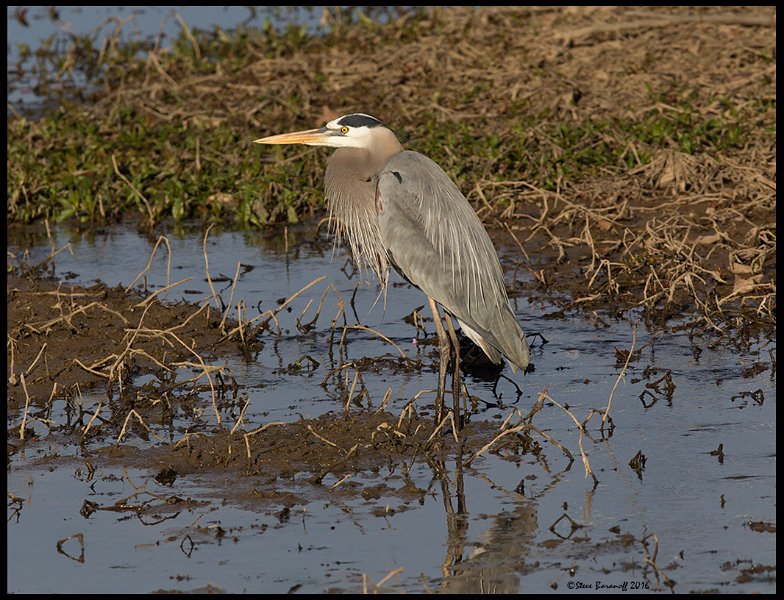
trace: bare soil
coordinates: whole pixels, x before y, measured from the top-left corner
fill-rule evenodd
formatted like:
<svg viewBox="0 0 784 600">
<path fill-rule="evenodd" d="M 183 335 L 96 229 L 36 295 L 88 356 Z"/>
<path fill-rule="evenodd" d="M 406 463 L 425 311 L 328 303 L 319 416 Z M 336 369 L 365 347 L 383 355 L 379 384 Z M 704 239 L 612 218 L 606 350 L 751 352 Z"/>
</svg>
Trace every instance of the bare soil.
<svg viewBox="0 0 784 600">
<path fill-rule="evenodd" d="M 397 462 L 403 467 L 414 458 L 443 461 L 442 452 L 455 449 L 443 440 L 456 439 L 452 420 L 444 420 L 437 434 L 431 417 L 420 416 L 412 401 L 397 418 L 382 407 L 373 412 L 334 414 L 295 423 L 270 423 L 256 431 L 237 430 L 242 410 L 237 396 L 242 384 L 234 380 L 230 371 L 211 365 L 220 355 L 249 353 L 260 342 L 270 320 L 243 325 L 222 317 L 206 302 L 199 305 L 161 302 L 161 294 L 99 284 L 87 288 L 27 275 L 11 274 L 8 279 L 9 359 L 7 370 L 9 411 L 23 413 L 23 422 L 8 429 L 9 452 L 15 452 L 35 433 L 25 427 L 35 420 L 47 423 L 50 432 L 79 433 L 79 446 L 87 452 L 108 448 L 110 457 L 137 456 L 180 474 L 202 471 L 238 472 L 288 478 L 301 471 L 312 473 L 311 481 L 318 484 L 329 473 L 337 475 L 355 471 L 377 470 L 379 465 Z M 145 451 L 120 446 L 128 431 L 152 442 L 151 425 L 172 425 L 175 417 L 194 420 L 191 427 L 178 426 L 178 442 Z M 480 423 L 463 429 L 461 452 L 475 452 L 500 430 Z M 65 399 L 73 405 L 73 417 L 66 423 L 55 424 L 49 418 L 53 399 Z M 200 417 L 204 405 L 200 395 L 209 394 L 219 428 L 206 427 Z M 82 394 L 95 387 L 107 396 L 97 407 L 82 402 Z M 516 434 L 512 446 L 531 446 L 532 440 Z M 176 375 L 183 367 L 194 376 L 185 378 Z M 233 416 L 237 423 L 226 423 L 227 414 Z"/>
<path fill-rule="evenodd" d="M 220 330 L 220 315 L 208 305 L 196 306 L 184 303 L 166 304 L 136 290 L 119 287 L 110 288 L 100 283 L 87 288 L 55 281 L 9 274 L 7 281 L 7 308 L 9 344 L 8 381 L 8 408 L 15 410 L 24 406 L 27 394 L 35 405 L 50 399 L 55 384 L 62 394 L 75 391 L 77 384 L 83 389 L 104 386 L 111 396 L 112 385 L 143 373 L 162 373 L 177 362 L 194 360 L 194 354 L 237 348 L 237 344 L 227 340 Z M 161 332 L 170 332 L 167 339 Z"/>
</svg>

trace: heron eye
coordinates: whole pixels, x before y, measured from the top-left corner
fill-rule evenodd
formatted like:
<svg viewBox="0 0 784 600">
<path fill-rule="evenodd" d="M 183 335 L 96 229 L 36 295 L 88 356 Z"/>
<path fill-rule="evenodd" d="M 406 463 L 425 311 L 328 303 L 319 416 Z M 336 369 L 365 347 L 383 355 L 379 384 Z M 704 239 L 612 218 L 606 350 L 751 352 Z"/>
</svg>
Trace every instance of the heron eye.
<svg viewBox="0 0 784 600">
<path fill-rule="evenodd" d="M 341 127 L 341 133 L 343 134 L 347 134 L 349 130 L 349 128 L 345 126 Z"/>
</svg>

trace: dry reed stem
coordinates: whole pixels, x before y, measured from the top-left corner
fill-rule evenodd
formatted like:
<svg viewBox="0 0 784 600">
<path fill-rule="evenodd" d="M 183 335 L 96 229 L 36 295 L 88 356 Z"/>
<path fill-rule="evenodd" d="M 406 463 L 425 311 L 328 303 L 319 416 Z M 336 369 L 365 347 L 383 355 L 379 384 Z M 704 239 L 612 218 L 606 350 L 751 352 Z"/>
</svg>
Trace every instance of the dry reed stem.
<svg viewBox="0 0 784 600">
<path fill-rule="evenodd" d="M 40 263 L 40 267 L 51 262 L 50 270 L 51 274 L 54 274 L 55 258 L 61 251 L 67 248 L 73 256 L 73 250 L 69 241 L 59 249 L 56 249 L 56 244 L 52 235 L 48 219 L 46 217 L 44 221 L 48 240 L 50 247 L 50 255 Z"/>
<path fill-rule="evenodd" d="M 170 76 L 166 72 L 161 65 L 156 53 L 157 52 L 151 51 L 148 54 L 148 64 L 152 64 L 156 70 L 161 76 L 175 91 L 179 90 L 179 86 L 175 80 Z"/>
<path fill-rule="evenodd" d="M 276 315 L 295 299 L 309 288 L 325 279 L 327 277 L 322 275 L 306 285 L 290 297 L 274 310 L 268 310 L 260 314 L 245 322 L 244 327 L 245 327 L 262 318 L 267 317 L 267 320 L 274 319 L 277 324 Z M 233 329 L 223 336 L 222 340 L 227 339 L 239 331 L 240 327 L 238 326 Z"/>
<path fill-rule="evenodd" d="M 95 411 L 85 427 L 82 434 L 80 439 L 83 440 L 85 439 L 93 423 L 98 416 L 101 410 L 103 403 L 102 399 L 98 404 Z"/>
<path fill-rule="evenodd" d="M 449 416 L 451 412 L 444 417 L 443 417 L 438 425 L 434 430 L 427 440 L 425 441 L 424 446 L 428 445 L 449 420 Z M 398 425 L 400 425 L 400 421 Z"/>
<path fill-rule="evenodd" d="M 550 239 L 544 242 L 558 250 L 558 261 L 565 257 L 563 248 L 582 245 L 588 250 L 590 265 L 581 267 L 591 286 L 601 290 L 572 300 L 575 304 L 603 300 L 606 294 L 617 297 L 619 293 L 634 299 L 629 307 L 643 305 L 652 310 L 663 303 L 665 310 L 673 303 L 685 304 L 691 301 L 697 310 L 697 318 L 703 319 L 714 329 L 722 331 L 713 319 L 729 319 L 747 304 L 760 320 L 775 321 L 775 316 L 769 308 L 775 293 L 775 282 L 766 280 L 771 257 L 775 249 L 775 234 L 769 226 L 755 223 L 717 192 L 684 194 L 673 202 L 657 202 L 655 207 L 642 206 L 629 200 L 644 191 L 638 186 L 629 194 L 619 195 L 616 203 L 605 206 L 580 206 L 572 199 L 580 189 L 569 187 L 566 192 L 547 193 L 539 192 L 540 216 L 514 213 L 515 218 L 532 221 L 527 240 L 538 232 Z M 729 253 L 730 272 L 734 262 L 753 265 L 749 276 L 736 276 L 735 288 L 719 295 L 719 302 L 708 302 L 714 284 L 728 285 L 732 283 L 715 259 L 720 252 Z M 735 222 L 742 222 L 751 227 L 744 242 L 738 236 Z M 602 233 L 629 221 L 633 224 L 622 228 L 619 235 L 608 236 Z M 513 181 L 493 187 L 502 191 L 525 186 Z M 693 157 L 678 154 L 691 163 L 710 162 L 707 156 Z M 706 214 L 695 215 L 692 207 L 711 202 Z M 575 233 L 571 237 L 555 235 L 557 225 Z M 645 286 L 641 300 L 634 288 L 637 281 Z M 734 307 L 728 316 L 721 313 L 723 302 Z M 654 210 L 666 216 L 649 218 L 643 214 Z M 752 200 L 752 205 L 773 202 L 773 196 L 768 200 Z M 744 258 L 737 262 L 733 257 L 736 251 L 742 252 Z M 527 228 L 518 225 L 507 227 L 513 231 Z M 639 172 L 650 171 L 651 165 L 645 164 Z M 635 178 L 627 178 L 623 183 L 633 183 Z M 689 215 L 681 209 L 690 206 Z"/>
<path fill-rule="evenodd" d="M 175 372 L 165 364 L 160 361 L 155 357 L 145 351 L 140 349 L 135 349 L 133 348 L 129 350 L 131 355 L 140 355 L 146 358 L 155 364 L 162 369 L 170 373 Z"/>
<path fill-rule="evenodd" d="M 613 398 L 615 391 L 627 368 L 633 353 L 636 341 L 638 321 L 635 321 L 633 325 L 633 337 L 630 350 L 629 351 L 624 365 L 611 391 L 607 407 L 602 417 L 602 426 L 604 426 L 609 414 L 611 407 Z"/>
<path fill-rule="evenodd" d="M 21 378 L 22 387 L 25 395 L 25 406 L 24 410 L 21 424 L 19 430 L 19 439 L 24 442 L 25 436 L 25 428 L 27 420 L 27 416 L 29 408 L 30 401 L 30 397 L 27 390 L 25 378 L 24 374 L 21 374 L 20 378 Z"/>
<path fill-rule="evenodd" d="M 323 291 L 313 319 L 307 323 L 303 324 L 301 320 L 304 316 L 312 303 L 312 298 L 308 303 L 305 308 L 297 319 L 297 328 L 301 331 L 305 332 L 314 327 L 320 315 L 326 295 L 330 289 L 334 292 L 338 300 L 339 307 L 339 311 L 332 323 L 333 329 L 341 310 L 345 306 L 345 302 L 342 297 L 332 283 L 329 283 Z"/>
<path fill-rule="evenodd" d="M 197 367 L 202 369 L 202 373 L 195 378 L 184 382 L 197 381 L 201 376 L 206 375 L 210 387 L 212 403 L 218 426 L 222 428 L 222 420 L 218 409 L 214 384 L 210 375 L 211 370 L 220 372 L 223 368 L 222 366 L 208 366 L 197 352 L 183 341 L 175 334 L 171 331 L 167 330 L 166 331 L 145 329 L 144 334 L 152 334 L 163 339 L 168 335 L 195 357 L 199 364 L 197 364 L 186 361 L 171 363 L 175 366 Z M 125 354 L 138 333 L 143 330 L 137 328 L 134 335 L 125 351 L 118 360 L 119 361 Z M 142 315 L 139 325 L 140 325 L 145 315 Z M 114 366 L 109 372 L 113 372 Z"/>
<path fill-rule="evenodd" d="M 91 297 L 99 297 L 104 295 L 104 291 L 92 292 L 77 292 L 72 290 L 67 293 L 60 291 L 63 282 L 59 281 L 57 290 L 41 291 L 26 291 L 25 293 L 32 296 L 55 296 L 58 300 L 58 304 L 62 296 L 66 296 L 73 301 L 74 298 Z"/>
<path fill-rule="evenodd" d="M 369 578 L 366 573 L 362 573 L 363 579 L 363 594 L 368 594 L 368 582 L 372 588 L 372 593 L 376 594 L 380 593 L 380 587 L 389 580 L 393 577 L 398 575 L 404 571 L 404 568 L 400 567 L 391 571 L 385 576 L 375 585 Z"/>
<path fill-rule="evenodd" d="M 503 224 L 506 229 L 509 233 L 512 238 L 521 251 L 527 262 L 531 260 L 523 245 L 514 233 L 510 226 L 509 226 L 508 222 L 504 221 Z"/>
<path fill-rule="evenodd" d="M 226 319 L 233 302 L 233 298 L 235 290 L 236 285 L 238 280 L 241 264 L 238 260 L 236 269 L 231 288 L 229 300 L 228 302 L 219 326 L 220 331 L 223 332 Z"/>
<path fill-rule="evenodd" d="M 486 451 L 499 440 L 507 435 L 521 431 L 528 428 L 529 424 L 524 423 L 507 429 L 498 433 L 493 439 L 478 450 L 466 461 L 463 464 L 464 467 L 469 467 L 472 462 L 479 456 Z"/>
<path fill-rule="evenodd" d="M 586 454 L 583 448 L 583 444 L 582 442 L 585 429 L 583 425 L 576 419 L 572 412 L 562 406 L 549 395 L 546 388 L 540 394 L 540 399 L 546 399 L 552 402 L 570 416 L 579 429 L 579 438 L 578 443 L 585 470 L 585 476 L 591 476 L 595 484 L 598 484 L 598 480 L 593 472 L 591 468 Z"/>
<path fill-rule="evenodd" d="M 385 434 L 389 429 L 396 436 L 405 440 L 408 436 L 392 426 L 388 422 L 383 422 L 378 425 L 371 435 L 371 444 L 364 446 L 368 447 L 372 446 L 375 442 L 375 436 L 383 430 Z M 412 436 L 412 439 L 416 434 L 421 427 L 421 423 L 415 432 Z"/>
<path fill-rule="evenodd" d="M 500 432 L 504 428 L 515 413 L 517 413 L 522 422 L 524 420 L 520 411 L 517 407 L 513 407 L 507 416 L 501 424 L 498 429 Z"/>
<path fill-rule="evenodd" d="M 426 393 L 430 393 L 437 392 L 437 389 L 425 389 L 418 391 L 413 398 L 406 403 L 401 411 L 398 421 L 397 426 L 398 430 L 400 428 L 403 420 L 404 416 L 412 411 L 414 402 L 422 395 Z"/>
<path fill-rule="evenodd" d="M 518 415 L 521 423 L 527 424 L 530 429 L 538 434 L 543 438 L 561 450 L 564 455 L 569 459 L 570 463 L 574 461 L 572 454 L 565 446 L 532 424 L 532 420 L 536 413 L 540 411 L 544 406 L 544 400 L 541 396 L 533 405 L 528 415 L 524 417 L 518 407 L 513 407 L 511 411 L 504 420 L 499 428 L 499 432 L 506 426 L 514 414 Z"/>
<path fill-rule="evenodd" d="M 354 330 L 362 330 L 370 332 L 374 334 L 393 346 L 400 354 L 409 364 L 415 364 L 415 362 L 406 355 L 399 346 L 386 336 L 374 329 L 361 325 L 353 325 L 349 326 L 344 326 L 344 331 L 349 329 Z"/>
<path fill-rule="evenodd" d="M 174 15 L 181 27 L 184 35 L 190 43 L 193 49 L 195 57 L 197 61 L 201 60 L 201 53 L 200 48 L 196 39 L 193 35 L 190 28 L 186 22 L 179 13 L 175 11 Z"/>
<path fill-rule="evenodd" d="M 85 365 L 78 359 L 73 359 L 73 361 L 76 365 L 89 372 L 97 376 L 111 380 L 112 380 L 112 375 L 98 371 L 92 368 Z M 109 359 L 117 355 L 113 354 L 106 358 Z M 102 359 L 105 361 L 106 359 Z"/>
<path fill-rule="evenodd" d="M 205 271 L 208 283 L 211 291 L 212 297 L 215 302 L 217 310 L 221 312 L 222 308 L 221 303 L 215 291 L 209 271 L 209 261 L 207 251 L 207 239 L 210 231 L 215 224 L 210 224 L 206 230 L 203 239 L 203 253 L 205 264 Z"/>
<path fill-rule="evenodd" d="M 268 428 L 275 425 L 287 425 L 287 422 L 270 422 L 250 432 L 245 433 L 243 437 L 245 441 L 247 451 L 247 455 L 249 462 L 251 459 L 251 453 L 249 439 L 250 436 L 256 435 L 262 432 Z"/>
<path fill-rule="evenodd" d="M 177 286 L 187 282 L 193 279 L 193 277 L 188 277 L 168 285 L 155 291 L 146 298 L 135 305 L 135 307 L 142 307 L 148 304 L 160 294 L 165 291 L 168 295 L 169 290 Z"/>
<path fill-rule="evenodd" d="M 348 393 L 346 401 L 345 410 L 347 412 L 349 411 L 349 407 L 357 381 L 359 377 L 359 370 L 355 368 L 355 376 L 351 388 Z M 348 373 L 346 370 L 346 377 L 348 377 Z"/>
<path fill-rule="evenodd" d="M 29 375 L 36 365 L 46 349 L 48 343 L 44 342 L 36 357 L 24 373 L 24 375 Z"/>
<path fill-rule="evenodd" d="M 131 409 L 127 415 L 124 422 L 123 426 L 115 444 L 115 447 L 119 446 L 119 444 L 125 434 L 128 423 L 133 415 L 139 422 L 143 427 L 144 427 L 146 431 L 152 435 L 161 442 L 165 441 L 157 435 L 144 421 L 140 415 L 134 410 L 136 409 Z"/>
<path fill-rule="evenodd" d="M 50 411 L 51 410 L 52 402 L 56 395 L 58 386 L 56 380 L 53 384 L 52 392 L 51 392 L 46 404 L 46 405 Z"/>
<path fill-rule="evenodd" d="M 349 363 L 344 363 L 339 366 L 329 370 L 327 374 L 320 384 L 323 387 L 329 379 L 331 377 L 343 370 L 352 367 L 356 367 L 356 364 L 353 362 L 347 362 Z"/>
<path fill-rule="evenodd" d="M 189 441 L 191 437 L 199 437 L 205 434 L 198 432 L 187 432 L 174 444 L 174 448 L 177 448 L 181 444 Z"/>
<path fill-rule="evenodd" d="M 236 308 L 238 317 L 238 324 L 241 344 L 244 346 L 247 344 L 244 333 L 244 327 L 242 319 L 243 312 L 246 312 L 245 307 L 244 301 L 240 300 L 237 304 Z"/>
<path fill-rule="evenodd" d="M 657 584 L 660 580 L 660 576 L 664 578 L 665 584 L 671 589 L 673 589 L 675 584 L 657 565 L 657 560 L 659 545 L 658 535 L 654 531 L 642 538 L 642 544 L 645 550 L 646 556 L 646 564 L 650 565 L 653 569 L 657 579 Z M 653 537 L 655 544 L 653 555 L 653 557 L 650 556 L 647 541 L 649 537 Z"/>
<path fill-rule="evenodd" d="M 340 479 L 330 487 L 330 490 L 333 490 L 355 475 L 354 473 L 348 473 Z"/>
<path fill-rule="evenodd" d="M 198 381 L 202 376 L 206 376 L 210 387 L 211 392 L 212 404 L 218 425 L 222 427 L 222 420 L 217 405 L 216 394 L 213 382 L 209 372 L 216 371 L 221 372 L 224 367 L 215 365 L 206 365 L 201 357 L 194 352 L 199 363 L 195 363 L 188 361 L 183 361 L 172 363 L 174 366 L 192 368 L 201 368 L 202 372 L 190 379 L 182 383 L 189 383 Z"/>
<path fill-rule="evenodd" d="M 153 226 L 155 222 L 155 215 L 149 202 L 145 196 L 120 172 L 114 154 L 112 154 L 111 158 L 115 174 L 122 179 L 143 202 L 148 211 L 149 219 L 149 225 Z"/>
<path fill-rule="evenodd" d="M 145 307 L 138 324 L 136 328 L 126 333 L 125 337 L 128 337 L 128 333 L 130 333 L 130 338 L 126 345 L 124 350 L 118 355 L 114 363 L 109 368 L 109 372 L 108 377 L 110 381 L 114 380 L 115 373 L 118 373 L 117 377 L 120 390 L 120 394 L 122 394 L 122 387 L 123 383 L 122 372 L 124 361 L 141 329 L 142 324 L 151 304 L 150 304 Z M 87 368 L 80 364 L 82 363 L 77 363 L 84 368 Z"/>
<path fill-rule="evenodd" d="M 385 394 L 379 407 L 375 412 L 376 415 L 384 411 L 386 408 L 388 401 L 391 396 L 392 392 L 392 387 L 389 387 Z"/>
<path fill-rule="evenodd" d="M 7 347 L 10 351 L 9 369 L 10 373 L 8 378 L 8 382 L 13 386 L 15 386 L 17 382 L 17 376 L 14 369 L 14 365 L 15 349 L 18 342 L 7 333 Z"/>
<path fill-rule="evenodd" d="M 247 409 L 250 405 L 250 401 L 248 399 L 245 403 L 237 420 L 234 425 L 230 431 L 230 434 L 234 434 L 234 433 L 241 423 L 245 413 Z"/>
<path fill-rule="evenodd" d="M 317 438 L 327 444 L 341 451 L 342 452 L 346 452 L 336 444 L 325 438 L 319 434 L 312 428 L 310 424 L 307 424 L 305 428 Z"/>
<path fill-rule="evenodd" d="M 165 289 L 169 287 L 171 279 L 170 277 L 171 271 L 171 265 L 172 251 L 167 237 L 163 235 L 158 237 L 152 250 L 146 266 L 128 286 L 126 286 L 126 290 L 130 290 L 136 283 L 146 273 L 150 270 L 153 261 L 158 248 L 161 243 L 165 243 L 167 250 L 167 285 Z"/>
<path fill-rule="evenodd" d="M 106 306 L 99 302 L 92 302 L 89 304 L 76 308 L 68 314 L 61 314 L 61 316 L 50 320 L 37 323 L 27 324 L 29 328 L 42 331 L 47 334 L 52 326 L 62 321 L 72 328 L 71 319 L 76 316 L 84 313 L 91 308 L 96 307 L 104 311 L 112 314 L 120 318 L 126 325 L 129 323 L 122 314 Z"/>
<path fill-rule="evenodd" d="M 457 417 L 454 413 L 454 411 L 450 411 L 451 431 L 456 444 L 460 444 L 459 438 L 458 436 Z"/>
<path fill-rule="evenodd" d="M 186 319 L 180 323 L 169 328 L 168 329 L 160 330 L 162 334 L 168 334 L 173 332 L 185 326 L 200 313 L 209 307 L 209 303 L 203 304 L 193 313 Z"/>
<path fill-rule="evenodd" d="M 546 440 L 561 450 L 564 455 L 568 458 L 571 464 L 574 460 L 574 458 L 570 451 L 562 444 L 544 432 L 533 425 L 529 424 L 530 428 L 537 433 Z"/>
<path fill-rule="evenodd" d="M 313 303 L 313 298 L 309 299 L 307 303 L 303 309 L 297 317 L 297 324 L 299 325 L 301 319 Z M 323 294 L 322 297 L 323 299 Z"/>
<path fill-rule="evenodd" d="M 775 27 L 775 21 L 765 16 L 751 15 L 736 15 L 732 14 L 718 15 L 681 15 L 672 16 L 650 15 L 646 18 L 635 20 L 625 20 L 619 23 L 602 23 L 565 31 L 558 32 L 556 36 L 573 45 L 590 44 L 589 40 L 599 34 L 618 34 L 632 29 L 665 28 L 690 23 L 707 23 L 731 25 L 741 25 L 763 27 Z"/>
<path fill-rule="evenodd" d="M 349 450 L 344 457 L 332 463 L 324 469 L 318 474 L 311 477 L 310 481 L 314 484 L 320 484 L 323 479 L 326 475 L 328 473 L 337 467 L 343 465 L 353 456 L 360 444 L 358 442 Z"/>
</svg>

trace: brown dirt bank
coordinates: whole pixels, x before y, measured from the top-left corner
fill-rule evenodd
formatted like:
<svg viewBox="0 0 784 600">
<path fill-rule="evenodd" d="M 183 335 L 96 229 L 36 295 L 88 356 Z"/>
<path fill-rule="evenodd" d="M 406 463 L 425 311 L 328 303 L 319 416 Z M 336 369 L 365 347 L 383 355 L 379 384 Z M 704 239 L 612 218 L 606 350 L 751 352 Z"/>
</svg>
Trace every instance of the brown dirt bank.
<svg viewBox="0 0 784 600">
<path fill-rule="evenodd" d="M 175 479 L 181 476 L 195 475 L 217 487 L 223 479 L 232 481 L 231 490 L 222 489 L 221 494 L 230 496 L 234 502 L 268 503 L 290 507 L 294 504 L 305 504 L 325 490 L 331 499 L 361 496 L 369 501 L 394 497 L 406 503 L 420 500 L 427 491 L 417 487 L 407 475 L 415 463 L 428 464 L 436 479 L 445 473 L 444 461 L 452 461 L 457 451 L 468 469 L 473 456 L 507 428 L 485 422 L 469 423 L 461 432 L 461 442 L 458 447 L 448 424 L 437 433 L 431 418 L 418 416 L 412 411 L 396 416 L 386 411 L 353 411 L 341 414 L 329 413 L 315 419 L 305 419 L 292 423 L 272 423 L 251 432 L 231 432 L 227 430 L 214 434 L 192 433 L 174 444 L 141 450 L 128 446 L 107 448 L 98 452 L 99 459 L 108 464 L 137 465 L 146 469 L 159 470 L 159 478 Z M 543 447 L 530 436 L 535 431 L 523 428 L 504 437 L 486 451 L 511 460 L 522 460 L 519 455 L 531 452 L 540 453 Z"/>
<path fill-rule="evenodd" d="M 55 384 L 60 392 L 77 394 L 76 384 L 83 389 L 101 385 L 106 387 L 109 396 L 134 375 L 149 372 L 161 375 L 183 361 L 198 363 L 199 354 L 229 349 L 236 351 L 237 342 L 229 341 L 221 330 L 221 315 L 207 305 L 198 306 L 185 303 L 164 304 L 152 295 L 120 287 L 110 288 L 101 283 L 87 287 L 11 274 L 7 278 L 8 358 L 8 407 L 15 410 L 24 405 L 27 394 L 35 405 L 45 401 L 52 395 Z"/>
<path fill-rule="evenodd" d="M 266 323 L 245 324 L 241 333 L 237 323 L 222 319 L 207 300 L 200 305 L 161 302 L 165 289 L 150 293 L 99 284 L 87 288 L 34 277 L 30 274 L 10 273 L 8 280 L 8 453 L 14 453 L 37 436 L 31 424 L 36 420 L 68 444 L 78 444 L 85 456 L 102 456 L 106 459 L 158 469 L 168 478 L 195 473 L 246 476 L 288 480 L 307 472 L 310 484 L 321 484 L 326 477 L 347 478 L 341 492 L 371 494 L 356 481 L 348 481 L 355 474 L 392 466 L 402 474 L 404 493 L 408 484 L 405 475 L 415 461 L 425 461 L 435 469 L 458 450 L 452 421 L 447 417 L 437 429 L 420 400 L 411 399 L 397 417 L 386 411 L 385 402 L 377 409 L 358 408 L 348 401 L 344 412 L 291 423 L 272 422 L 250 432 L 241 425 L 244 408 L 237 392 L 244 386 L 214 360 L 222 355 L 250 352 L 259 341 Z M 531 452 L 538 457 L 546 437 L 530 422 L 543 405 L 542 398 L 525 418 L 516 408 L 502 424 L 468 422 L 462 432 L 459 450 L 467 467 L 476 453 L 488 451 L 515 454 Z M 65 399 L 68 406 L 63 414 L 52 417 L 52 401 Z M 85 402 L 82 392 L 97 387 L 107 391 Z M 214 413 L 205 421 L 200 415 L 209 409 L 210 397 Z M 263 499 L 264 493 L 248 488 L 254 499 Z M 135 443 L 123 443 L 132 432 Z M 571 458 L 567 450 L 554 442 L 559 450 Z"/>
</svg>

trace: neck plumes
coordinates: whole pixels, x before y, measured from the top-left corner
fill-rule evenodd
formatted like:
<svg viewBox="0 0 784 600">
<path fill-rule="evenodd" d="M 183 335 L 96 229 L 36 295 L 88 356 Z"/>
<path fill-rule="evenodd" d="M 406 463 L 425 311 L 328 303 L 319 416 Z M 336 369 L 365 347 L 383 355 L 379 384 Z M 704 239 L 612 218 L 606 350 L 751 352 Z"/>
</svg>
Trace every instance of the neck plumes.
<svg viewBox="0 0 784 600">
<path fill-rule="evenodd" d="M 338 148 L 328 160 L 325 178 L 325 188 L 331 222 L 338 242 L 347 241 L 355 263 L 360 268 L 370 268 L 381 282 L 382 286 L 386 286 L 389 266 L 386 251 L 381 240 L 378 217 L 375 206 L 375 192 L 378 176 L 386 162 L 403 149 L 391 131 L 388 139 L 373 148 L 372 152 L 359 148 Z"/>
</svg>

